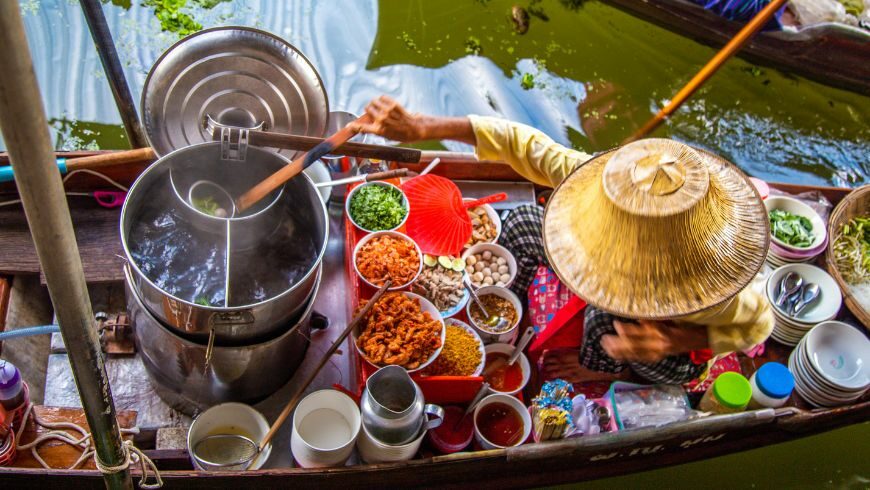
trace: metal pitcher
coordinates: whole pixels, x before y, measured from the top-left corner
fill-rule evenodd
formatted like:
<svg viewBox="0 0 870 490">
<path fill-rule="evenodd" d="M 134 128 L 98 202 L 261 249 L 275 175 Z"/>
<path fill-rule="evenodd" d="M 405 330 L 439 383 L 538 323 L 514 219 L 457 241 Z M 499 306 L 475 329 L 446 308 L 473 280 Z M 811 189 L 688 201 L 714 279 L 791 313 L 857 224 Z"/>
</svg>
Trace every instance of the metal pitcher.
<svg viewBox="0 0 870 490">
<path fill-rule="evenodd" d="M 403 367 L 391 365 L 380 369 L 368 378 L 361 402 L 363 423 L 370 434 L 385 444 L 400 445 L 410 442 L 419 435 L 422 428 L 429 429 L 440 426 L 443 420 L 444 412 L 440 406 L 425 403 L 422 391 Z"/>
</svg>

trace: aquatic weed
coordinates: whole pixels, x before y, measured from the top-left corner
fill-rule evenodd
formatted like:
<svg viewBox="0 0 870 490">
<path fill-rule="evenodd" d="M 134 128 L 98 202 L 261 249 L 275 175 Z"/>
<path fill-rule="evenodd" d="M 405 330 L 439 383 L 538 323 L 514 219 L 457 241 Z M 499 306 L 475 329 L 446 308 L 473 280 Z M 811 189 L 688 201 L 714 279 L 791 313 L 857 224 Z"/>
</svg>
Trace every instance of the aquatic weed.
<svg viewBox="0 0 870 490">
<path fill-rule="evenodd" d="M 466 53 L 474 55 L 479 55 L 482 51 L 482 46 L 479 39 L 473 36 L 469 36 L 465 42 L 465 49 Z"/>
</svg>

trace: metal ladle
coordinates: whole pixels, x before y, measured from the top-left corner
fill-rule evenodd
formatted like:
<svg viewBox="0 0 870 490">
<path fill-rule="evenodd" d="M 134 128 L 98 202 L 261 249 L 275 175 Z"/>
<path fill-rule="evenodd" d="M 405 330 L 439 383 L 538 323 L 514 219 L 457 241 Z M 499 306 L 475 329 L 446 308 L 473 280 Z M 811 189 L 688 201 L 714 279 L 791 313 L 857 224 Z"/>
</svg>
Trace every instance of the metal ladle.
<svg viewBox="0 0 870 490">
<path fill-rule="evenodd" d="M 204 469 L 220 469 L 225 470 L 246 469 L 248 465 L 259 453 L 258 445 L 248 437 L 234 434 L 218 434 L 205 437 L 196 443 L 193 447 L 193 456 Z"/>
<path fill-rule="evenodd" d="M 228 191 L 218 184 L 209 180 L 198 180 L 191 185 L 188 191 L 188 204 L 199 211 L 205 213 L 195 205 L 195 200 L 208 198 L 210 197 L 216 201 L 219 207 L 214 216 L 220 218 L 231 218 L 235 217 L 237 208 L 231 195 Z"/>
<path fill-rule="evenodd" d="M 208 467 L 228 469 L 247 469 L 270 442 L 279 429 L 283 424 L 302 398 L 307 387 L 312 383 L 319 372 L 347 337 L 367 315 L 391 285 L 392 281 L 388 279 L 352 320 L 323 355 L 315 368 L 301 384 L 262 440 L 259 444 L 247 437 L 237 434 L 215 434 L 207 436 L 197 442 L 192 449 L 192 456 L 204 467 Z"/>
<path fill-rule="evenodd" d="M 463 280 L 464 285 L 473 300 L 487 319 L 485 325 L 494 331 L 497 332 L 505 330 L 509 323 L 507 319 L 500 315 L 490 314 L 483 305 L 466 276 Z"/>
</svg>

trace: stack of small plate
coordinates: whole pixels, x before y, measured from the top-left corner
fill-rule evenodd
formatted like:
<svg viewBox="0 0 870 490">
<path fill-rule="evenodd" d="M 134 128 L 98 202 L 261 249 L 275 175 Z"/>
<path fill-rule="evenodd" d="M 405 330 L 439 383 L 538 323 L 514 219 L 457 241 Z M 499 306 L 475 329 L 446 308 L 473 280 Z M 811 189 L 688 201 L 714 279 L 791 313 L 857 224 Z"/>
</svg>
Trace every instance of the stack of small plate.
<svg viewBox="0 0 870 490">
<path fill-rule="evenodd" d="M 774 340 L 786 345 L 796 345 L 806 333 L 818 323 L 833 319 L 839 311 L 842 303 L 842 294 L 834 279 L 825 271 L 817 267 L 806 264 L 789 264 L 778 268 L 769 276 L 766 288 L 766 293 L 775 317 L 775 326 L 771 336 Z M 796 316 L 786 313 L 787 306 L 777 306 L 776 301 L 782 280 L 790 271 L 798 274 L 802 279 L 804 284 L 816 283 L 820 290 L 819 297 Z"/>
<path fill-rule="evenodd" d="M 836 321 L 827 321 L 817 325 L 802 339 L 789 358 L 789 368 L 795 378 L 795 388 L 800 396 L 816 407 L 833 407 L 852 403 L 861 398 L 870 386 L 870 342 L 863 332 L 848 324 Z"/>
<path fill-rule="evenodd" d="M 814 241 L 807 247 L 799 247 L 787 244 L 771 234 L 771 241 L 768 253 L 767 262 L 773 266 L 778 267 L 791 263 L 807 263 L 824 253 L 828 244 L 828 239 L 825 222 L 813 209 L 798 200 L 782 196 L 770 196 L 764 201 L 768 212 L 777 209 L 789 212 L 795 215 L 803 216 L 810 220 L 813 228 Z"/>
</svg>

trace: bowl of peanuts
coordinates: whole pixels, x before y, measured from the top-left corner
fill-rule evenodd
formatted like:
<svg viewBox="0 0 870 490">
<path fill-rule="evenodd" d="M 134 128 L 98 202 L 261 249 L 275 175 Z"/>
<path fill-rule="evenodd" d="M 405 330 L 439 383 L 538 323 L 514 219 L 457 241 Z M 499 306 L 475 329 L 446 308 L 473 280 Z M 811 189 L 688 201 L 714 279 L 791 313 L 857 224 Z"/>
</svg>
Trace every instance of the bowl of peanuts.
<svg viewBox="0 0 870 490">
<path fill-rule="evenodd" d="M 472 223 L 472 235 L 465 247 L 468 248 L 480 243 L 496 243 L 501 233 L 502 227 L 501 219 L 498 214 L 489 203 L 466 210 Z M 467 202 L 475 199 L 465 198 L 462 200 Z"/>
<path fill-rule="evenodd" d="M 488 286 L 510 287 L 517 275 L 517 263 L 515 258 L 505 247 L 492 243 L 480 243 L 471 247 L 464 252 L 461 258 L 465 261 L 467 273 L 471 283 L 476 288 Z"/>
</svg>

